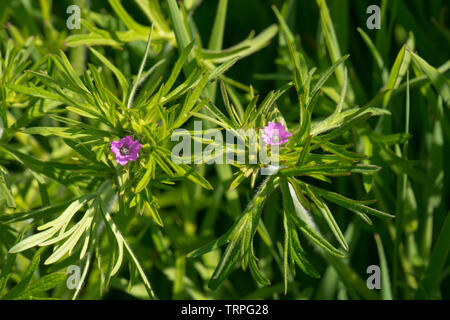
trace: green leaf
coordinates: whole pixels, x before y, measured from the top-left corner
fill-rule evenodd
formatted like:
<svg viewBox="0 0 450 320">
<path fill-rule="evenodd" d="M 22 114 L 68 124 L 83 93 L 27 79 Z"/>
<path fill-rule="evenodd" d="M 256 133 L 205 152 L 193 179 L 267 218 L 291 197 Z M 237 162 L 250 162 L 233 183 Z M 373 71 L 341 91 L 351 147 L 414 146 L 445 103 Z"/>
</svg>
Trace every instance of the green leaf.
<svg viewBox="0 0 450 320">
<path fill-rule="evenodd" d="M 128 91 L 128 83 L 125 77 L 121 71 L 116 67 L 104 56 L 99 52 L 93 48 L 89 47 L 90 51 L 109 69 L 113 72 L 119 82 L 120 85 L 122 89 L 122 94 L 125 96 Z"/>
<path fill-rule="evenodd" d="M 16 254 L 12 254 L 8 252 L 5 255 L 4 259 L 2 260 L 0 278 L 0 298 L 2 297 L 2 293 L 9 279 L 13 273 L 13 269 L 16 259 Z M 20 241 L 21 235 L 19 235 L 16 240 L 17 241 L 15 242 Z"/>
<path fill-rule="evenodd" d="M 392 300 L 392 296 L 390 280 L 388 266 L 384 250 L 380 236 L 377 234 L 375 234 L 375 239 L 377 247 L 380 264 L 381 274 L 381 293 L 383 300 Z"/>
<path fill-rule="evenodd" d="M 168 23 L 165 19 L 159 5 L 159 1 L 157 0 L 135 0 L 135 1 L 146 15 L 147 15 L 150 20 L 157 28 L 163 32 L 168 33 L 172 32 L 171 31 L 169 27 Z"/>
<path fill-rule="evenodd" d="M 314 97 L 317 93 L 322 87 L 335 70 L 351 55 L 348 54 L 346 55 L 341 57 L 330 67 L 325 71 L 316 83 L 313 88 L 311 92 L 311 100 L 315 98 Z M 343 82 L 345 77 L 344 75 Z"/>
<path fill-rule="evenodd" d="M 234 65 L 238 59 L 238 57 L 233 57 L 219 66 L 213 69 L 209 75 L 208 79 L 209 81 L 214 79 L 218 77 L 224 73 Z"/>
<path fill-rule="evenodd" d="M 285 210 L 283 210 L 283 225 L 284 229 L 283 254 L 283 276 L 284 288 L 284 292 L 285 296 L 287 294 L 289 273 L 289 257 L 291 240 L 290 239 L 290 231 L 288 221 L 288 211 L 285 207 Z"/>
<path fill-rule="evenodd" d="M 262 273 L 257 264 L 256 259 L 253 253 L 253 249 L 252 249 L 250 258 L 249 259 L 249 268 L 251 273 L 253 277 L 259 284 L 263 286 L 267 286 L 271 284 L 269 279 L 267 279 L 263 273 Z"/>
<path fill-rule="evenodd" d="M 191 251 L 187 255 L 188 258 L 195 258 L 214 250 L 224 245 L 228 242 L 230 234 L 232 233 L 233 228 L 229 228 L 231 229 L 218 238 L 209 242 L 201 247 Z"/>
<path fill-rule="evenodd" d="M 21 294 L 13 299 L 20 300 L 29 299 L 34 295 L 38 293 L 50 290 L 56 287 L 65 281 L 66 277 L 66 273 L 59 272 L 46 275 L 41 278 L 28 286 Z"/>
<path fill-rule="evenodd" d="M 434 245 L 428 265 L 422 276 L 419 288 L 416 294 L 416 299 L 428 299 L 433 298 L 439 285 L 441 276 L 445 266 L 450 250 L 450 210 L 446 216 L 442 227 L 440 231 L 436 242 Z"/>
<path fill-rule="evenodd" d="M 189 167 L 188 165 L 182 164 L 174 164 L 170 159 L 171 153 L 169 150 L 162 148 L 157 148 L 156 150 L 157 154 L 161 156 L 164 159 L 165 163 L 168 163 L 178 175 L 185 177 L 190 180 L 208 190 L 213 190 L 213 188 L 209 181 L 207 180 L 193 168 Z"/>
<path fill-rule="evenodd" d="M 326 199 L 348 209 L 354 211 L 366 214 L 370 214 L 382 218 L 394 218 L 394 216 L 390 214 L 367 206 L 358 201 L 347 198 L 337 193 L 325 190 L 314 186 L 308 185 L 311 190 Z"/>
<path fill-rule="evenodd" d="M 390 100 L 391 95 L 392 91 L 395 87 L 400 70 L 405 54 L 406 46 L 402 46 L 402 47 L 397 56 L 393 66 L 392 67 L 389 76 L 388 81 L 385 87 L 386 90 L 389 90 L 383 99 L 383 108 L 386 108 Z"/>
<path fill-rule="evenodd" d="M 58 241 L 61 238 L 69 237 L 63 244 L 58 246 L 52 254 L 48 257 L 44 263 L 46 265 L 52 264 L 58 261 L 67 255 L 71 254 L 74 248 L 80 240 L 84 232 L 88 231 L 90 227 L 93 220 L 93 209 L 88 209 L 82 219 L 78 222 L 69 230 L 64 233 L 59 237 L 54 238 L 46 242 L 40 244 L 43 245 L 48 245 Z"/>
<path fill-rule="evenodd" d="M 168 0 L 167 3 L 169 11 L 169 15 L 171 19 L 173 26 L 174 31 L 179 52 L 182 53 L 183 49 L 187 47 L 191 41 L 189 33 L 183 21 L 183 19 L 177 4 L 175 0 Z M 193 52 L 189 52 L 187 58 L 187 62 L 184 66 L 185 71 L 188 75 L 192 71 L 195 65 L 195 57 Z"/>
<path fill-rule="evenodd" d="M 346 162 L 341 161 L 332 162 L 332 163 L 312 165 L 282 169 L 279 170 L 278 174 L 283 177 L 320 174 L 327 176 L 335 176 L 348 175 L 352 173 L 374 174 L 380 170 L 380 167 L 374 165 L 366 164 L 353 164 Z"/>
<path fill-rule="evenodd" d="M 241 59 L 245 57 L 249 56 L 265 47 L 270 44 L 270 40 L 276 35 L 278 31 L 278 27 L 275 25 L 271 25 L 265 29 L 259 34 L 256 37 L 247 39 L 231 47 L 224 49 L 221 53 L 227 53 L 225 57 L 219 58 L 215 58 L 207 61 L 215 62 L 219 63 L 228 61 L 232 59 L 239 58 Z M 235 52 L 232 55 L 231 52 Z"/>
<path fill-rule="evenodd" d="M 223 37 L 225 26 L 226 15 L 228 3 L 228 0 L 220 0 L 217 7 L 216 14 L 209 42 L 208 48 L 212 50 L 220 50 L 222 47 Z"/>
<path fill-rule="evenodd" d="M 295 262 L 300 268 L 306 274 L 314 278 L 320 278 L 320 274 L 317 271 L 307 259 L 306 254 L 300 244 L 297 232 L 293 229 L 290 230 L 291 234 L 290 238 L 291 242 L 291 250 L 290 252 L 293 257 Z"/>
<path fill-rule="evenodd" d="M 349 251 L 349 247 L 342 232 L 333 215 L 325 202 L 319 197 L 313 195 L 312 198 L 313 202 L 314 202 L 324 218 L 336 238 L 344 249 L 344 250 Z M 312 192 L 310 189 L 307 191 Z"/>
<path fill-rule="evenodd" d="M 108 0 L 108 1 L 112 8 L 118 16 L 124 23 L 128 28 L 137 32 L 142 33 L 148 34 L 149 30 L 149 28 L 143 26 L 137 23 L 126 11 L 121 4 L 119 0 Z"/>
<path fill-rule="evenodd" d="M 12 90 L 13 90 L 20 93 L 33 96 L 40 98 L 58 101 L 64 103 L 66 101 L 56 94 L 50 92 L 35 86 L 31 86 L 31 83 L 29 87 L 16 84 L 10 84 L 8 87 Z"/>
<path fill-rule="evenodd" d="M 323 32 L 330 57 L 333 63 L 337 62 L 342 56 L 339 45 L 327 5 L 325 0 L 315 0 L 318 6 L 320 11 L 321 31 Z M 339 84 L 342 85 L 344 77 L 344 70 L 343 66 L 339 66 L 335 71 L 337 79 Z"/>
<path fill-rule="evenodd" d="M 448 108 L 450 105 L 450 87 L 449 80 L 444 77 L 439 71 L 418 55 L 408 50 L 408 52 L 412 55 L 413 61 L 426 75 L 430 80 L 433 85 L 436 89 L 439 95 L 441 95 L 445 102 Z"/>
<path fill-rule="evenodd" d="M 139 193 L 140 192 L 147 186 L 150 181 L 153 170 L 153 162 L 150 161 L 147 168 L 146 169 L 144 174 L 140 181 L 138 183 L 136 187 L 135 193 Z"/>
<path fill-rule="evenodd" d="M 100 206 L 100 210 L 102 214 L 106 224 L 109 229 L 114 235 L 118 242 L 123 244 L 130 258 L 132 263 L 137 270 L 142 280 L 145 287 L 150 298 L 155 299 L 156 297 L 144 271 L 136 256 L 118 228 L 113 220 L 103 202 Z"/>
<path fill-rule="evenodd" d="M 232 241 L 227 247 L 223 255 L 208 284 L 208 287 L 213 290 L 217 289 L 219 285 L 223 282 L 232 270 L 235 264 L 239 259 L 241 251 L 241 239 L 236 241 Z"/>
<path fill-rule="evenodd" d="M 346 254 L 332 246 L 329 242 L 316 232 L 313 228 L 300 218 L 299 214 L 296 211 L 294 206 L 293 199 L 291 198 L 287 181 L 281 179 L 280 184 L 282 192 L 284 210 L 288 211 L 287 212 L 287 217 L 292 220 L 295 225 L 309 238 L 316 244 L 320 247 L 324 249 L 331 254 L 340 257 L 344 257 Z"/>
<path fill-rule="evenodd" d="M 332 114 L 324 120 L 314 124 L 311 129 L 311 136 L 317 136 L 325 132 L 332 130 L 332 131 L 322 137 L 329 140 L 333 139 L 341 135 L 346 132 L 351 128 L 357 125 L 366 120 L 370 117 L 379 115 L 390 114 L 388 110 L 377 108 L 370 108 L 365 107 L 361 108 L 354 108 L 346 110 L 342 112 Z"/>
<path fill-rule="evenodd" d="M 87 202 L 91 195 L 89 195 L 76 200 L 57 218 L 39 227 L 38 226 L 38 230 L 46 230 L 32 235 L 23 240 L 11 248 L 8 252 L 14 253 L 21 252 L 28 249 L 38 245 L 49 239 L 55 235 L 59 231 L 61 227 L 69 221 Z"/>
<path fill-rule="evenodd" d="M 16 203 L 13 195 L 11 191 L 8 179 L 6 173 L 2 171 L 0 166 L 0 199 L 2 198 L 6 199 L 6 203 L 8 207 L 12 208 L 16 208 Z"/>
<path fill-rule="evenodd" d="M 181 52 L 179 57 L 173 67 L 169 77 L 167 81 L 165 82 L 163 92 L 162 91 L 163 96 L 166 96 L 169 92 L 176 80 L 186 62 L 189 55 L 190 55 L 195 42 L 191 41 Z"/>
<path fill-rule="evenodd" d="M 384 63 L 381 56 L 376 47 L 370 38 L 362 28 L 358 27 L 357 30 L 359 32 L 370 51 L 375 60 L 380 71 L 381 71 L 387 75 L 387 71 L 385 69 Z"/>
<path fill-rule="evenodd" d="M 164 226 L 163 223 L 163 222 L 158 212 L 157 208 L 156 208 L 152 205 L 148 203 L 145 203 L 145 206 L 147 209 L 151 214 L 157 224 L 162 227 Z"/>
<path fill-rule="evenodd" d="M 3 298 L 5 300 L 10 300 L 17 299 L 21 295 L 22 295 L 25 290 L 27 290 L 28 285 L 34 273 L 39 266 L 40 258 L 41 253 L 43 252 L 44 248 L 42 248 L 36 251 L 31 260 L 24 273 L 23 274 L 22 278 L 19 283 L 6 294 Z"/>
<path fill-rule="evenodd" d="M 44 136 L 49 136 L 51 135 L 60 137 L 66 139 L 78 139 L 90 136 L 88 133 L 82 133 L 86 131 L 78 129 L 63 127 L 30 127 L 25 129 L 21 132 L 29 134 L 36 134 Z"/>
<path fill-rule="evenodd" d="M 0 222 L 5 223 L 12 223 L 18 221 L 22 221 L 24 220 L 37 218 L 53 214 L 65 208 L 73 202 L 73 200 L 67 201 L 62 203 L 44 207 L 26 212 L 16 212 L 18 213 L 0 215 Z"/>
<path fill-rule="evenodd" d="M 329 253 L 335 256 L 340 257 L 346 257 L 345 253 L 339 250 L 334 247 L 325 239 L 299 218 L 297 214 L 292 214 L 291 216 L 293 219 L 295 223 L 303 233 L 307 236 L 316 244 L 320 247 L 324 249 Z"/>
</svg>

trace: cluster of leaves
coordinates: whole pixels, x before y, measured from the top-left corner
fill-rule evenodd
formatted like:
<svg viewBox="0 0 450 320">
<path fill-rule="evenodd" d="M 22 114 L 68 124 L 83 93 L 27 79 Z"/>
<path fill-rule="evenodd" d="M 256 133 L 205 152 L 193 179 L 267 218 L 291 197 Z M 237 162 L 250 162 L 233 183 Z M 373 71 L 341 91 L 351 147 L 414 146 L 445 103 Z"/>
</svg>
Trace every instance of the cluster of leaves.
<svg viewBox="0 0 450 320">
<path fill-rule="evenodd" d="M 124 75 L 99 52 L 92 48 L 91 52 L 114 74 L 121 89 L 121 98 L 114 96 L 100 69 L 90 64 L 88 72 L 79 77 L 63 52 L 49 57 L 45 62 L 41 61 L 33 70 L 27 70 L 27 85 L 5 79 L 10 91 L 40 99 L 41 103 L 30 101 L 35 106 L 41 105 L 38 113 L 31 111 L 13 124 L 4 128 L 4 142 L 10 140 L 16 132 L 58 137 L 82 157 L 73 163 L 55 164 L 59 170 L 27 155 L 9 145 L 2 146 L 2 150 L 32 170 L 35 174 L 48 177 L 77 188 L 97 191 L 76 199 L 55 219 L 37 228 L 39 232 L 15 245 L 9 252 L 16 253 L 33 247 L 57 244 L 53 253 L 44 263 L 50 265 L 70 256 L 77 251 L 81 260 L 89 252 L 85 269 L 89 268 L 89 260 L 101 233 L 99 221 L 105 221 L 111 232 L 112 240 L 117 244 L 112 255 L 118 260 L 108 269 L 107 282 L 118 271 L 122 263 L 124 240 L 109 216 L 119 194 L 121 198 L 119 210 L 126 216 L 137 206 L 137 212 L 150 214 L 161 227 L 162 221 L 158 213 L 158 204 L 153 188 L 165 189 L 181 178 L 187 178 L 208 189 L 212 189 L 211 185 L 198 173 L 184 164 L 176 164 L 171 161 L 168 143 L 173 132 L 187 121 L 193 112 L 200 109 L 206 103 L 200 99 L 201 93 L 207 83 L 222 74 L 235 62 L 235 58 L 211 70 L 196 67 L 177 87 L 173 87 L 193 47 L 193 42 L 182 51 L 167 81 L 161 84 L 161 78 L 142 87 L 137 99 L 133 99 L 135 92 L 161 63 L 156 64 L 143 74 L 143 69 L 151 41 L 151 32 L 144 58 L 133 86 L 129 85 Z M 109 148 L 111 141 L 129 134 L 143 143 L 139 161 L 133 165 L 122 169 L 113 160 Z M 22 127 L 43 114 L 67 126 L 62 127 L 56 126 Z M 66 230 L 75 214 L 86 205 L 87 209 L 81 219 L 70 229 Z M 20 218 L 20 220 L 43 215 L 56 206 L 51 206 Z M 90 123 L 62 116 L 67 111 L 89 119 Z M 15 214 L 10 217 L 4 217 L 3 221 L 18 220 Z M 117 194 L 105 191 L 114 184 Z M 110 194 L 109 199 L 101 201 L 100 196 Z M 150 296 L 154 296 L 149 284 L 147 288 Z M 148 284 L 143 272 L 139 270 L 144 281 Z M 140 265 L 133 259 L 138 270 Z M 44 101 L 51 106 L 43 106 Z M 6 58 L 10 59 L 8 50 Z"/>
<path fill-rule="evenodd" d="M 299 240 L 298 231 L 302 232 L 310 240 L 328 253 L 343 258 L 345 253 L 331 245 L 317 228 L 309 214 L 312 210 L 324 219 L 343 249 L 348 251 L 349 247 L 341 230 L 324 200 L 331 201 L 356 213 L 365 223 L 373 224 L 367 214 L 382 217 L 393 217 L 388 214 L 365 205 L 370 202 L 351 200 L 339 194 L 316 187 L 301 179 L 310 178 L 331 183 L 330 177 L 345 176 L 355 173 L 370 175 L 375 174 L 380 168 L 374 165 L 360 163 L 366 156 L 347 150 L 352 146 L 332 142 L 373 115 L 389 114 L 386 110 L 366 106 L 342 110 L 347 88 L 346 72 L 341 98 L 334 112 L 324 119 L 313 124 L 311 118 L 315 103 L 322 87 L 333 73 L 345 60 L 348 56 L 340 58 L 320 76 L 315 83 L 311 83 L 316 68 L 309 70 L 301 53 L 297 51 L 290 38 L 291 34 L 279 12 L 274 7 L 283 30 L 293 66 L 293 76 L 300 112 L 298 125 L 293 130 L 293 135 L 287 144 L 280 150 L 279 161 L 282 165 L 268 178 L 263 182 L 243 213 L 227 233 L 206 245 L 189 253 L 193 257 L 204 254 L 225 244 L 227 248 L 209 283 L 211 289 L 216 289 L 227 277 L 235 263 L 240 259 L 243 269 L 249 268 L 253 277 L 263 286 L 271 283 L 258 268 L 253 248 L 253 238 L 257 230 L 265 241 L 271 242 L 270 237 L 260 220 L 264 202 L 276 187 L 281 187 L 284 208 L 281 217 L 284 229 L 283 265 L 285 294 L 287 290 L 290 269 L 295 275 L 295 265 L 312 277 L 320 276 L 308 260 Z M 257 109 L 257 97 L 250 97 L 250 102 L 242 119 L 229 101 L 224 89 L 224 102 L 227 107 L 230 119 L 226 118 L 218 109 L 207 108 L 216 123 L 225 129 L 236 132 L 240 129 L 257 128 L 269 121 L 286 121 L 274 106 L 277 99 L 291 87 L 293 83 L 288 83 L 286 88 L 271 92 Z M 252 176 L 252 182 L 255 181 L 261 165 L 242 165 L 237 165 L 240 171 L 229 189 L 234 189 L 247 177 Z M 246 150 L 250 150 L 250 136 L 246 141 Z"/>
<path fill-rule="evenodd" d="M 207 189 L 212 189 L 211 184 L 195 170 L 184 164 L 176 164 L 171 161 L 170 138 L 173 132 L 184 124 L 194 113 L 205 105 L 206 101 L 201 95 L 207 83 L 219 77 L 237 61 L 237 53 L 249 48 L 245 42 L 230 50 L 204 52 L 198 47 L 194 53 L 198 63 L 194 61 L 193 40 L 180 50 L 180 55 L 167 79 L 163 82 L 163 76 L 151 78 L 152 74 L 164 63 L 165 59 L 160 60 L 144 72 L 145 64 L 151 45 L 158 44 L 161 23 L 154 23 L 155 29 L 135 28 L 148 38 L 147 46 L 139 71 L 132 84 L 128 82 L 124 74 L 101 53 L 93 48 L 88 49 L 115 78 L 116 82 L 105 76 L 105 69 L 89 64 L 87 71 L 80 77 L 62 51 L 42 58 L 30 68 L 28 59 L 36 44 L 30 40 L 25 46 L 27 50 L 20 50 L 8 40 L 2 73 L 2 152 L 29 169 L 42 187 L 41 191 L 48 200 L 45 187 L 47 177 L 69 187 L 78 194 L 89 191 L 63 204 L 50 205 L 22 214 L 2 215 L 2 223 L 9 223 L 26 220 L 30 218 L 38 219 L 54 212 L 63 212 L 54 219 L 38 227 L 38 232 L 14 245 L 9 251 L 8 256 L 34 247 L 55 245 L 53 253 L 45 260 L 45 264 L 69 265 L 78 260 L 84 260 L 83 281 L 91 265 L 92 257 L 96 256 L 103 274 L 101 259 L 102 237 L 107 234 L 113 249 L 108 254 L 110 262 L 102 281 L 106 287 L 122 265 L 125 251 L 130 259 L 130 274 L 139 273 L 151 298 L 155 296 L 142 268 L 111 217 L 111 212 L 126 216 L 138 213 L 152 216 L 161 227 L 163 223 L 158 211 L 159 207 L 155 189 L 166 190 L 177 181 L 186 178 Z M 72 158 L 71 163 L 45 162 L 28 155 L 9 143 L 18 135 L 56 136 L 80 157 Z M 130 134 L 143 144 L 138 163 L 122 168 L 117 166 L 109 149 L 111 141 Z M 9 208 L 16 206 L 9 187 L 6 169 L 2 167 L 2 194 L 6 197 Z M 28 110 L 10 126 L 7 117 L 7 107 L 22 107 Z M 28 126 L 43 115 L 54 121 L 56 126 Z M 109 1 L 121 19 L 129 20 L 119 1 Z M 183 68 L 186 74 L 183 81 L 177 81 Z M 84 211 L 83 215 L 71 224 L 79 211 Z M 257 39 L 257 45 L 261 46 L 265 40 Z M 67 112 L 76 115 L 68 118 Z M 78 295 L 80 288 L 75 292 L 74 297 Z M 66 40 L 70 44 L 73 36 Z M 252 45 L 255 40 L 248 40 Z M 139 94 L 134 98 L 139 87 Z"/>
</svg>

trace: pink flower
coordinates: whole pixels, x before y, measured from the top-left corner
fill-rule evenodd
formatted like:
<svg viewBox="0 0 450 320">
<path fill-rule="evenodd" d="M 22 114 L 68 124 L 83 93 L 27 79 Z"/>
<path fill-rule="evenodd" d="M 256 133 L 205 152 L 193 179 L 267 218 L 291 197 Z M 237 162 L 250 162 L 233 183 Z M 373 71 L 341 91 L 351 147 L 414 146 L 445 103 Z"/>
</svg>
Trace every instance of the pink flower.
<svg viewBox="0 0 450 320">
<path fill-rule="evenodd" d="M 287 131 L 285 126 L 283 126 L 281 122 L 279 122 L 275 123 L 270 121 L 267 126 L 264 127 L 264 132 L 262 135 L 262 137 L 265 143 L 269 145 L 279 145 L 284 143 L 288 141 L 288 139 L 291 135 L 292 134 L 288 131 Z"/>
<path fill-rule="evenodd" d="M 138 157 L 138 153 L 142 146 L 137 140 L 134 142 L 130 136 L 126 136 L 118 141 L 113 141 L 111 144 L 111 150 L 116 156 L 116 162 L 123 166 L 129 162 L 127 161 L 136 161 Z"/>
</svg>

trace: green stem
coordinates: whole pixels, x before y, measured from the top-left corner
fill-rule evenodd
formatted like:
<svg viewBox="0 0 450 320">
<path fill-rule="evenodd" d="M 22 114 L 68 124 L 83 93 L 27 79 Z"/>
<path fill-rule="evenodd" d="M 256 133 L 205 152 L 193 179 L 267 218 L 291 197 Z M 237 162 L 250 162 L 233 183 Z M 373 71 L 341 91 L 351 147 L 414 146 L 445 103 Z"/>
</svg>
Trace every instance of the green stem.
<svg viewBox="0 0 450 320">
<path fill-rule="evenodd" d="M 152 25 L 147 44 L 145 51 L 138 73 L 136 77 L 128 99 L 127 107 L 128 109 L 130 108 L 134 98 L 135 93 L 140 82 L 140 81 L 145 64 L 148 54 L 150 47 L 152 37 L 153 29 L 153 25 Z"/>
</svg>

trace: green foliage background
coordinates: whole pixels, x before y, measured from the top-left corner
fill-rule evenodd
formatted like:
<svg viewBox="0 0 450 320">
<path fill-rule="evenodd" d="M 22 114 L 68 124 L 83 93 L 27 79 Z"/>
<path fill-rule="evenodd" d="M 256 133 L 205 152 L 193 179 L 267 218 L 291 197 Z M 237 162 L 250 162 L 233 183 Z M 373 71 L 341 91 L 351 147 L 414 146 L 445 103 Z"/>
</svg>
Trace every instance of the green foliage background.
<svg viewBox="0 0 450 320">
<path fill-rule="evenodd" d="M 0 1 L 0 296 L 4 299 L 133 299 L 449 299 L 450 202 L 449 170 L 450 110 L 448 9 L 443 1 L 278 0 L 203 0 L 16 1 Z M 288 167 L 267 181 L 258 175 L 258 166 L 198 165 L 176 165 L 170 162 L 170 134 L 177 128 L 193 129 L 193 119 L 203 119 L 205 128 L 263 127 L 267 120 L 281 119 L 294 135 L 280 156 Z M 139 161 L 120 169 L 109 151 L 110 142 L 130 133 L 144 144 Z M 288 185 L 295 186 L 299 203 L 310 210 L 321 233 L 315 234 L 296 215 Z M 69 265 L 80 265 L 84 281 L 80 290 L 68 290 L 65 271 Z M 66 29 L 67 7 L 73 3 L 81 6 L 82 30 Z M 368 265 L 381 265 L 382 290 L 370 290 L 366 287 Z M 381 7 L 381 30 L 368 30 L 366 8 L 373 3 Z"/>
</svg>

